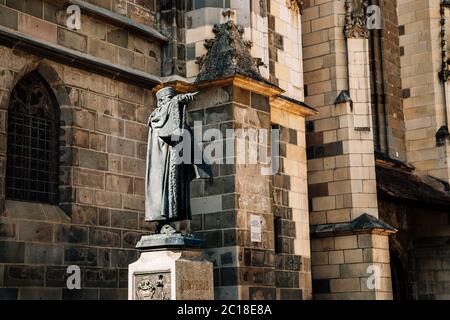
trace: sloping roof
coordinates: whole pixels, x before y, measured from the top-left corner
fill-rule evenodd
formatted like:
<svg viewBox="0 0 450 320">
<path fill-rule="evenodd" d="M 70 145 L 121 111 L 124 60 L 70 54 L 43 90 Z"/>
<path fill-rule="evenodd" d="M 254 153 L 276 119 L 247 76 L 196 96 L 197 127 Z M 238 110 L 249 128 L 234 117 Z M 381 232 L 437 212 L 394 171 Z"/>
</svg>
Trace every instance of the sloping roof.
<svg viewBox="0 0 450 320">
<path fill-rule="evenodd" d="M 318 225 L 312 225 L 310 228 L 310 233 L 315 236 L 320 237 L 326 237 L 334 235 L 342 235 L 358 233 L 363 233 L 368 232 L 375 233 L 392 234 L 397 232 L 397 230 L 382 220 L 366 213 L 351 221 L 352 222 L 334 224 Z"/>
<path fill-rule="evenodd" d="M 450 211 L 450 195 L 442 191 L 435 188 L 431 185 L 424 181 L 427 180 L 405 170 L 394 168 L 390 168 L 377 165 L 376 167 L 377 183 L 378 195 L 382 197 L 406 201 L 426 205 L 436 206 Z"/>
</svg>

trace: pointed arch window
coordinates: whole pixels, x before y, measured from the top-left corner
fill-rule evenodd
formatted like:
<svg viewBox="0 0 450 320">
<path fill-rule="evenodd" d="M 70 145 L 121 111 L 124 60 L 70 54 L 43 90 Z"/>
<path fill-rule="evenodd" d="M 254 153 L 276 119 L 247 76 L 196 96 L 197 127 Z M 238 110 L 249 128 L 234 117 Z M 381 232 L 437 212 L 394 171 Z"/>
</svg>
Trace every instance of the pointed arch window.
<svg viewBox="0 0 450 320">
<path fill-rule="evenodd" d="M 6 199 L 56 204 L 58 200 L 59 156 L 59 108 L 55 98 L 48 84 L 36 71 L 27 75 L 20 80 L 12 91 L 10 101 L 8 113 L 7 160 L 6 187 Z"/>
</svg>

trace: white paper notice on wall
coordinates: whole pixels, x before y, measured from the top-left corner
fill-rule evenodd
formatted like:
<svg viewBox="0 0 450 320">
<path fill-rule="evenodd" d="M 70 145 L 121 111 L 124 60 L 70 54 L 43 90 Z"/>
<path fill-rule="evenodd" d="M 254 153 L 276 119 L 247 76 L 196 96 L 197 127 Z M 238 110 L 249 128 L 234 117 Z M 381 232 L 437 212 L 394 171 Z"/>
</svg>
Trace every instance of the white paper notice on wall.
<svg viewBox="0 0 450 320">
<path fill-rule="evenodd" d="M 257 215 L 251 215 L 250 219 L 251 229 L 251 241 L 254 242 L 261 243 L 262 241 L 262 232 L 261 221 L 261 217 Z"/>
</svg>

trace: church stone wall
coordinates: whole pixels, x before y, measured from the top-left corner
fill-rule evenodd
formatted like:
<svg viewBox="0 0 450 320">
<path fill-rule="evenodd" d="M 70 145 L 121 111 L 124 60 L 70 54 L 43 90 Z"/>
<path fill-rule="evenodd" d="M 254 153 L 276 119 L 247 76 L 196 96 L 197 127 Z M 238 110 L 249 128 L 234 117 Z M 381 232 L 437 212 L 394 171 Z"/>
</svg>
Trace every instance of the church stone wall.
<svg viewBox="0 0 450 320">
<path fill-rule="evenodd" d="M 1 152 L 1 196 L 4 200 L 5 188 L 4 178 L 7 147 L 6 134 L 9 97 L 15 83 L 26 73 L 34 70 L 42 75 L 54 92 L 61 112 L 60 161 L 60 206 L 55 206 L 6 200 L 5 209 L 0 211 L 0 298 L 15 299 L 127 299 L 127 266 L 138 258 L 138 253 L 134 248 L 141 235 L 154 231 L 153 226 L 144 222 L 144 186 L 147 128 L 146 123 L 151 110 L 155 105 L 151 90 L 108 78 L 24 52 L 1 46 L 0 50 Z M 160 76 L 160 44 L 132 32 L 121 29 L 82 13 L 81 31 L 69 31 L 65 26 L 65 12 L 57 1 L 0 1 L 0 24 L 10 29 L 56 45 L 79 51 L 114 64 Z M 154 8 L 151 2 L 93 1 L 91 2 L 141 23 L 155 24 Z M 66 285 L 67 269 L 71 264 L 81 267 L 81 290 L 69 290 Z"/>
<path fill-rule="evenodd" d="M 308 208 L 306 192 L 306 167 L 304 125 L 304 117 L 273 108 L 268 97 L 236 86 L 204 88 L 190 108 L 191 122 L 203 119 L 204 129 L 219 129 L 225 137 L 225 129 L 264 129 L 279 128 L 281 133 L 280 151 L 281 155 L 280 172 L 274 176 L 263 176 L 260 169 L 267 165 L 222 164 L 213 166 L 215 178 L 213 184 L 206 181 L 193 181 L 192 200 L 193 220 L 190 228 L 206 240 L 206 253 L 214 263 L 215 291 L 215 299 L 285 299 L 302 300 L 311 298 L 311 283 Z M 262 223 L 262 243 L 254 242 L 251 238 L 251 216 L 260 216 Z M 235 149 L 240 139 L 234 137 Z"/>
<path fill-rule="evenodd" d="M 409 163 L 413 165 L 419 174 L 427 174 L 445 181 L 449 181 L 448 153 L 449 147 L 447 138 L 442 146 L 436 146 L 436 135 L 441 126 L 448 125 L 448 104 L 445 99 L 444 90 L 448 90 L 438 76 L 442 68 L 442 53 L 440 33 L 440 1 L 436 0 L 430 1 L 413 1 L 397 0 L 398 23 L 402 32 L 400 36 L 400 44 L 402 54 L 400 58 L 403 95 L 403 105 L 405 121 L 407 159 Z M 419 43 L 416 39 L 421 39 Z"/>
</svg>

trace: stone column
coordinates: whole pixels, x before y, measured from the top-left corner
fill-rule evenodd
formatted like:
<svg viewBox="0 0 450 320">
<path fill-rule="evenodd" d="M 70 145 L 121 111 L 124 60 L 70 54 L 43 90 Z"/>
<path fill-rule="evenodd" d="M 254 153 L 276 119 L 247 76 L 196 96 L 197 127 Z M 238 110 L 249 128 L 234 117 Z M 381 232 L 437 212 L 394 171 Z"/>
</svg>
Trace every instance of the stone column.
<svg viewBox="0 0 450 320">
<path fill-rule="evenodd" d="M 259 139 L 260 130 L 264 128 L 269 135 L 271 131 L 269 96 L 281 92 L 276 88 L 238 75 L 227 79 L 221 79 L 200 83 L 196 87 L 200 92 L 197 100 L 191 106 L 190 114 L 192 121 L 202 121 L 203 129 L 216 129 L 222 134 L 224 145 L 223 163 L 214 166 L 214 183 L 199 181 L 194 182 L 192 205 L 194 217 L 192 228 L 206 240 L 206 253 L 215 266 L 215 298 L 220 300 L 259 299 L 276 299 L 275 280 L 275 263 L 274 220 L 272 212 L 271 175 L 263 175 L 261 169 L 270 166 L 248 161 L 255 155 L 248 150 L 252 133 Z M 261 223 L 261 241 L 252 241 L 251 232 L 251 222 L 254 217 L 259 218 Z M 259 142 L 265 148 L 269 147 L 270 140 Z"/>
<path fill-rule="evenodd" d="M 379 221 L 376 185 L 374 147 L 371 115 L 369 49 L 367 24 L 364 1 L 356 1 L 357 6 L 353 7 L 350 1 L 328 1 L 319 9 L 319 5 L 312 5 L 304 11 L 304 58 L 305 78 L 308 94 L 305 101 L 318 109 L 320 113 L 307 124 L 308 158 L 308 173 L 312 246 L 312 270 L 314 299 L 391 299 L 390 270 L 384 266 L 389 265 L 388 234 L 394 231 Z M 371 225 L 362 231 L 356 227 L 362 219 L 373 220 L 375 224 L 381 223 L 381 232 L 377 233 L 377 241 L 373 241 L 372 235 L 376 228 Z M 367 279 L 371 276 L 372 264 L 377 271 L 378 284 L 371 289 L 367 287 Z M 323 10 L 326 6 L 331 10 Z"/>
<path fill-rule="evenodd" d="M 194 181 L 191 201 L 193 213 L 192 230 L 205 239 L 205 252 L 209 260 L 214 263 L 215 298 L 220 300 L 257 299 L 286 299 L 299 300 L 311 298 L 311 286 L 308 208 L 306 192 L 306 160 L 304 126 L 306 116 L 315 112 L 299 102 L 280 97 L 282 89 L 254 80 L 237 75 L 231 77 L 198 83 L 189 90 L 200 91 L 195 102 L 190 105 L 191 124 L 200 121 L 205 129 L 216 129 L 222 136 L 224 145 L 223 164 L 214 165 L 214 182 Z M 258 139 L 261 132 L 271 133 L 275 128 L 280 130 L 280 160 L 278 169 L 273 176 L 270 171 L 271 163 L 262 163 L 259 154 L 257 163 L 248 162 L 253 155 L 247 150 L 243 155 L 239 146 L 254 132 Z M 259 240 L 252 236 L 251 222 L 256 220 L 261 223 L 261 236 Z M 266 141 L 259 140 L 258 144 L 271 156 L 270 139 Z M 234 129 L 234 135 L 227 135 L 227 129 Z M 240 163 L 241 156 L 247 156 L 246 163 Z M 231 147 L 233 155 L 225 153 Z"/>
</svg>

